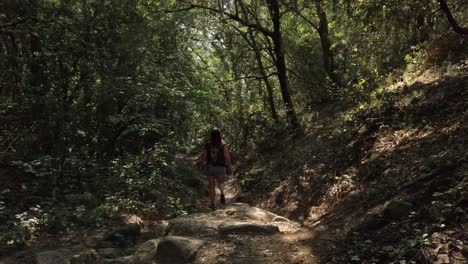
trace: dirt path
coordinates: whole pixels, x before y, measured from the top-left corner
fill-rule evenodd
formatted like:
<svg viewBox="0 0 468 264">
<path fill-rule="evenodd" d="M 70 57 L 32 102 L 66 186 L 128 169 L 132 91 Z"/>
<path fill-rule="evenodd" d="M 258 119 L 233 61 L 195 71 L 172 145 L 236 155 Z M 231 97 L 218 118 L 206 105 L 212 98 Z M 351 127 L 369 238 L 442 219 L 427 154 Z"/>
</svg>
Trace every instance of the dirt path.
<svg viewBox="0 0 468 264">
<path fill-rule="evenodd" d="M 272 236 L 252 235 L 233 235 L 209 245 L 202 249 L 194 263 L 200 264 L 205 263 L 211 264 L 220 263 L 244 264 L 249 263 L 302 263 L 306 264 L 318 262 L 310 247 L 301 243 L 300 237 L 313 235 L 302 232 L 304 230 L 297 230 L 295 233 L 289 233 L 277 234 Z"/>
<path fill-rule="evenodd" d="M 211 212 L 207 207 L 201 209 L 199 213 L 173 219 L 159 227 L 166 231 L 156 231 L 155 227 L 150 227 L 143 235 L 140 230 L 136 233 L 126 231 L 116 236 L 108 236 L 109 232 L 118 232 L 120 226 L 113 230 L 77 230 L 55 235 L 46 235 L 42 237 L 32 246 L 0 258 L 0 264 L 19 263 L 57 264 L 66 263 L 78 263 L 82 264 L 101 263 L 153 263 L 156 257 L 162 254 L 171 261 L 160 261 L 156 263 L 185 263 L 184 261 L 201 264 L 234 263 L 302 263 L 307 264 L 318 263 L 311 246 L 318 233 L 303 228 L 297 223 L 267 211 L 246 204 L 234 202 L 239 189 L 234 178 L 227 180 L 226 191 L 227 205 L 223 206 L 219 205 L 219 189 L 217 197 L 218 210 Z M 175 243 L 175 249 L 167 250 L 163 253 L 157 251 L 160 241 L 173 239 L 173 238 L 196 242 L 201 241 L 200 246 L 194 247 L 191 242 L 187 245 Z M 154 240 L 154 246 L 146 250 L 147 244 Z M 208 204 L 209 200 L 205 198 L 200 202 Z M 52 254 L 42 258 L 44 252 Z M 153 237 L 148 237 L 148 233 L 153 233 Z M 193 254 L 186 257 L 186 252 Z M 137 262 L 138 258 L 144 261 Z M 145 248 L 143 254 L 141 248 Z"/>
<path fill-rule="evenodd" d="M 317 237 L 317 233 L 307 229 L 301 228 L 299 223 L 288 220 L 280 223 L 276 223 L 282 233 L 272 235 L 254 234 L 235 234 L 220 238 L 208 244 L 201 248 L 194 263 L 199 264 L 216 264 L 220 263 L 233 264 L 263 264 L 288 263 L 295 264 L 302 263 L 306 264 L 319 263 L 309 242 Z M 234 178 L 229 178 L 226 183 L 226 189 L 225 194 L 228 202 L 235 203 L 235 198 L 239 193 L 239 186 Z M 217 197 L 219 197 L 219 190 L 217 190 Z M 226 210 L 224 207 L 219 210 Z"/>
</svg>

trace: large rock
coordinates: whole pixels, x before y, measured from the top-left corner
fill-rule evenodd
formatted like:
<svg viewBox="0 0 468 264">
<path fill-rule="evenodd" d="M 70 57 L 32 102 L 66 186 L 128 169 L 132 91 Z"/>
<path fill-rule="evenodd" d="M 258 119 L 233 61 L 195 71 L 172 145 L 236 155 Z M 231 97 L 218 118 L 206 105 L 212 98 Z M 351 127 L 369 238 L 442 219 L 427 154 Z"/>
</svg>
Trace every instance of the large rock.
<svg viewBox="0 0 468 264">
<path fill-rule="evenodd" d="M 68 262 L 63 252 L 57 251 L 46 251 L 44 252 L 38 253 L 36 256 L 36 263 L 39 264 L 67 264 Z"/>
<path fill-rule="evenodd" d="M 220 219 L 205 214 L 198 216 L 193 215 L 189 217 L 175 219 L 170 222 L 168 227 L 166 230 L 166 235 L 181 236 L 189 236 L 202 237 L 217 236 L 218 225 L 222 223 L 225 219 L 224 218 Z"/>
<path fill-rule="evenodd" d="M 411 211 L 413 208 L 413 204 L 409 202 L 398 200 L 394 200 L 389 203 L 385 208 L 383 212 L 382 211 L 383 218 L 390 220 L 398 220 L 404 217 L 408 216 L 408 215 Z"/>
<path fill-rule="evenodd" d="M 267 224 L 258 224 L 247 222 L 227 222 L 219 225 L 219 233 L 224 236 L 231 234 L 257 234 L 270 235 L 275 234 L 280 232 L 278 226 Z"/>
<path fill-rule="evenodd" d="M 156 256 L 156 263 L 161 264 L 182 264 L 189 263 L 193 261 L 199 249 L 203 245 L 203 241 L 193 238 L 174 236 L 168 236 L 161 239 L 158 245 Z"/>
<path fill-rule="evenodd" d="M 214 212 L 217 214 L 226 214 L 230 216 L 228 217 L 233 219 L 249 221 L 250 222 L 267 223 L 271 222 L 275 218 L 279 216 L 268 211 L 255 207 L 249 205 L 244 203 L 233 203 L 228 206 L 223 210 L 218 210 Z"/>
<path fill-rule="evenodd" d="M 133 263 L 138 264 L 151 263 L 155 259 L 159 242 L 159 239 L 153 239 L 147 241 L 141 245 L 139 247 L 135 253 Z"/>
<path fill-rule="evenodd" d="M 377 215 L 375 214 L 369 213 L 365 215 L 364 216 L 361 222 L 356 228 L 360 231 L 364 231 L 376 230 L 381 228 L 385 226 L 388 222 Z"/>
<path fill-rule="evenodd" d="M 272 226 L 264 226 L 265 224 L 278 223 L 282 220 L 284 222 L 288 222 L 288 220 L 270 212 L 241 203 L 228 204 L 225 208 L 214 211 L 210 214 L 194 214 L 184 217 L 171 220 L 166 230 L 166 235 L 199 237 L 213 237 L 217 236 L 221 224 L 240 222 L 245 223 L 249 223 L 249 226 L 242 227 L 253 231 L 255 230 L 259 233 L 266 233 L 268 234 L 276 232 L 278 229 Z M 250 226 L 252 224 L 256 224 L 263 227 L 258 228 Z"/>
</svg>

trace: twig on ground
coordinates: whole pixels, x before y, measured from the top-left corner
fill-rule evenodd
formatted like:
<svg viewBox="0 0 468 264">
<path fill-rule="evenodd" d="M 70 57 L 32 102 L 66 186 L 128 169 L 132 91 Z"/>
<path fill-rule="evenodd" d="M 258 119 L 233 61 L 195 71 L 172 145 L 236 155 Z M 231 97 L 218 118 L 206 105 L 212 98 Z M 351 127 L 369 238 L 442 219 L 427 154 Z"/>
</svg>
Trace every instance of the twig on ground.
<svg viewBox="0 0 468 264">
<path fill-rule="evenodd" d="M 7 147 L 3 152 L 2 150 L 2 153 L 6 153 L 12 146 L 16 141 L 18 139 L 20 135 L 17 135 L 14 139 Z"/>
</svg>

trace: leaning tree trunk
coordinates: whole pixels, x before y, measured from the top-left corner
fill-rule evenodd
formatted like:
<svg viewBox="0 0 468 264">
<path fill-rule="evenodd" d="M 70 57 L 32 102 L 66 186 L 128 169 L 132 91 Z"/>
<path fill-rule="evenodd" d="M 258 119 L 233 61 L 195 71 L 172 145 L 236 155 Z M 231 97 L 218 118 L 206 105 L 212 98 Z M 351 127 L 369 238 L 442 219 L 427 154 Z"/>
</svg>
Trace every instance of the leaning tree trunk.
<svg viewBox="0 0 468 264">
<path fill-rule="evenodd" d="M 281 24 L 280 17 L 280 11 L 279 4 L 278 0 L 268 0 L 268 5 L 270 12 L 273 25 L 273 30 L 271 38 L 273 42 L 273 46 L 274 52 L 276 59 L 276 65 L 278 77 L 279 82 L 283 101 L 285 106 L 288 119 L 290 123 L 292 129 L 295 130 L 299 128 L 299 124 L 297 116 L 292 101 L 288 83 L 286 62 L 282 46 Z"/>
<path fill-rule="evenodd" d="M 445 0 L 437 0 L 439 3 L 440 7 L 443 11 L 445 14 L 450 25 L 454 31 L 455 32 L 461 35 L 468 35 L 468 28 L 461 27 L 457 22 L 453 16 Z"/>
</svg>

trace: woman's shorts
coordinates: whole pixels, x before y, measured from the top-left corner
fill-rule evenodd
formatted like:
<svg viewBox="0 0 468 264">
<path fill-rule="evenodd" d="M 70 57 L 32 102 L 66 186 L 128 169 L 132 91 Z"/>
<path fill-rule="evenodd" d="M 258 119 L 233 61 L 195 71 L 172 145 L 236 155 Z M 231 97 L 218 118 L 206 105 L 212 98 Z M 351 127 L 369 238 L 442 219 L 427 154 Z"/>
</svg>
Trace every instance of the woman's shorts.
<svg viewBox="0 0 468 264">
<path fill-rule="evenodd" d="M 226 176 L 227 172 L 226 171 L 226 166 L 220 166 L 206 165 L 205 168 L 205 175 L 215 177 L 221 177 Z"/>
</svg>

